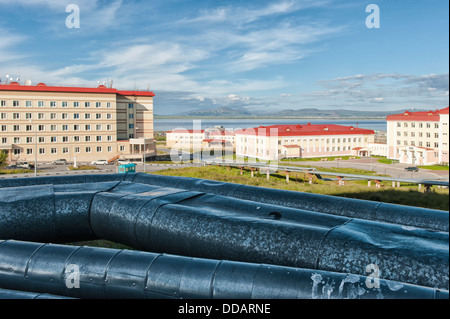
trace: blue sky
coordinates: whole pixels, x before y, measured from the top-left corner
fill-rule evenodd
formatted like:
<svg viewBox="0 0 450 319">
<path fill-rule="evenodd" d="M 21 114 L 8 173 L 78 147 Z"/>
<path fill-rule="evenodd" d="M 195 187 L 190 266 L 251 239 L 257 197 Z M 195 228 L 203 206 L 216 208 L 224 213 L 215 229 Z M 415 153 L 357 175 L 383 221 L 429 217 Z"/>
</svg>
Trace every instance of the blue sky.
<svg viewBox="0 0 450 319">
<path fill-rule="evenodd" d="M 113 81 L 113 86 L 119 89 L 150 89 L 156 93 L 155 114 L 178 114 L 192 110 L 214 108 L 225 106 L 257 111 L 270 111 L 307 108 L 369 110 L 397 110 L 410 107 L 430 109 L 446 107 L 449 103 L 449 2 L 445 0 L 402 1 L 398 0 L 273 0 L 243 1 L 205 0 L 191 1 L 169 0 L 0 0 L 0 78 L 5 81 L 5 74 L 48 84 L 95 86 L 98 82 Z M 373 3 L 380 8 L 380 28 L 366 28 L 366 7 Z M 67 28 L 66 19 L 69 15 L 65 7 L 74 3 L 80 8 L 80 28 Z"/>
</svg>

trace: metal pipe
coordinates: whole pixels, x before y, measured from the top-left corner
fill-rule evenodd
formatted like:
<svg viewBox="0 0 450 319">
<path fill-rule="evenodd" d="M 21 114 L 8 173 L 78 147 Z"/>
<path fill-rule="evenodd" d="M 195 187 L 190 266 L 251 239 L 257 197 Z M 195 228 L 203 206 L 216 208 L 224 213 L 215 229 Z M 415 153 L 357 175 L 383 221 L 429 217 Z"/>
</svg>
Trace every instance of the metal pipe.
<svg viewBox="0 0 450 319">
<path fill-rule="evenodd" d="M 371 277 L 358 275 L 271 265 L 196 258 L 136 251 L 22 242 L 8 240 L 0 243 L 0 287 L 17 290 L 79 298 L 112 299 L 118 298 L 147 299 L 192 299 L 196 298 L 207 299 L 373 299 L 378 298 L 397 299 L 433 299 L 448 298 L 448 291 L 380 279 L 378 282 Z"/>
<path fill-rule="evenodd" d="M 38 241 L 63 242 L 86 240 L 90 238 L 102 238 L 129 245 L 138 249 L 197 257 L 273 264 L 294 267 L 307 268 L 363 275 L 367 265 L 374 264 L 382 270 L 384 279 L 443 289 L 448 289 L 449 258 L 448 249 L 448 233 L 321 213 L 194 191 L 129 182 L 106 182 L 68 185 L 49 185 L 0 189 L 0 239 L 14 239 Z M 239 185 L 225 185 L 228 190 Z"/>
</svg>

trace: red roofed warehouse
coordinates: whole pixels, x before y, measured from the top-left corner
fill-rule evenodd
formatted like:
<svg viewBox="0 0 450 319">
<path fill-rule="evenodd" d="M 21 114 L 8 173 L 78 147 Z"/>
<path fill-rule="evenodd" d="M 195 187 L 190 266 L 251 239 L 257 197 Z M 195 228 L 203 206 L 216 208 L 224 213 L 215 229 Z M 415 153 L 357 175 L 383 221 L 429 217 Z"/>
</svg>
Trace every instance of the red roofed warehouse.
<svg viewBox="0 0 450 319">
<path fill-rule="evenodd" d="M 449 132 L 449 107 L 439 110 L 424 112 L 411 112 L 407 111 L 401 114 L 391 115 L 387 117 L 387 133 L 388 155 L 389 158 L 398 160 L 403 163 L 418 165 L 448 164 L 449 160 Z"/>
<path fill-rule="evenodd" d="M 306 158 L 332 156 L 343 156 L 347 155 L 370 156 L 369 143 L 373 143 L 375 134 L 373 130 L 331 124 L 323 125 L 314 125 L 308 123 L 304 125 L 285 125 L 263 126 L 255 128 L 236 131 L 236 156 L 256 158 L 264 160 L 276 160 L 286 158 Z"/>
<path fill-rule="evenodd" d="M 100 160 L 112 161 L 118 158 L 134 161 L 138 161 L 156 155 L 156 145 L 153 139 L 153 101 L 154 93 L 149 91 L 121 91 L 101 85 L 97 87 L 83 87 L 49 86 L 43 83 L 35 85 L 23 85 L 14 82 L 0 85 L 0 151 L 8 152 L 8 157 L 11 162 L 23 161 L 34 162 L 36 157 L 38 162 L 51 162 L 58 159 L 64 159 L 68 162 L 88 162 Z"/>
</svg>

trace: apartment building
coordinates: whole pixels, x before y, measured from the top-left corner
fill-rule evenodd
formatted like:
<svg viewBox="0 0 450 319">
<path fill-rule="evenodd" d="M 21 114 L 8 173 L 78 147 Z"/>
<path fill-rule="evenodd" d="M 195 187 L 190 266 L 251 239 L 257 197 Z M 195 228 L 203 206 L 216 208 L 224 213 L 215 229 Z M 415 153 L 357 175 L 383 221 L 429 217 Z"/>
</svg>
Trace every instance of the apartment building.
<svg viewBox="0 0 450 319">
<path fill-rule="evenodd" d="M 136 161 L 156 155 L 156 144 L 153 138 L 153 101 L 154 93 L 149 91 L 122 91 L 102 85 L 88 88 L 78 87 L 49 86 L 43 83 L 35 85 L 25 85 L 14 82 L 0 85 L 0 150 L 8 153 L 9 162 L 29 161 L 48 162 L 63 158 L 70 162 L 88 162 L 101 159 L 109 161 L 119 157 Z"/>
<path fill-rule="evenodd" d="M 449 163 L 449 107 L 440 110 L 424 112 L 413 112 L 407 111 L 401 114 L 391 115 L 387 117 L 387 135 L 388 157 L 392 159 L 396 159 L 403 163 L 418 165 L 428 165 Z"/>
<path fill-rule="evenodd" d="M 375 131 L 371 130 L 331 124 L 327 125 L 315 125 L 308 123 L 305 125 L 282 125 L 266 126 L 236 131 L 236 156 L 243 157 L 257 158 L 263 160 L 277 160 L 285 158 L 304 158 L 353 155 L 356 156 L 370 156 L 370 151 L 369 144 L 374 142 Z"/>
</svg>

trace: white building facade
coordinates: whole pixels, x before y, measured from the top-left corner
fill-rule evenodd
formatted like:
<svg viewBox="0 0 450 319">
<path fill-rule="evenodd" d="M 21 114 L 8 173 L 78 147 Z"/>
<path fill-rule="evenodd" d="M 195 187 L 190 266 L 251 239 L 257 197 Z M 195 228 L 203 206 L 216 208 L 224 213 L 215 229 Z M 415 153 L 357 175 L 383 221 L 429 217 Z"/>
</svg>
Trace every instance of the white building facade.
<svg viewBox="0 0 450 319">
<path fill-rule="evenodd" d="M 448 134 L 449 126 L 449 107 L 440 110 L 424 112 L 411 112 L 407 111 L 401 114 L 391 115 L 387 117 L 387 136 L 388 158 L 397 160 L 401 163 L 416 165 L 425 165 L 448 164 L 449 160 L 449 138 Z"/>
</svg>

